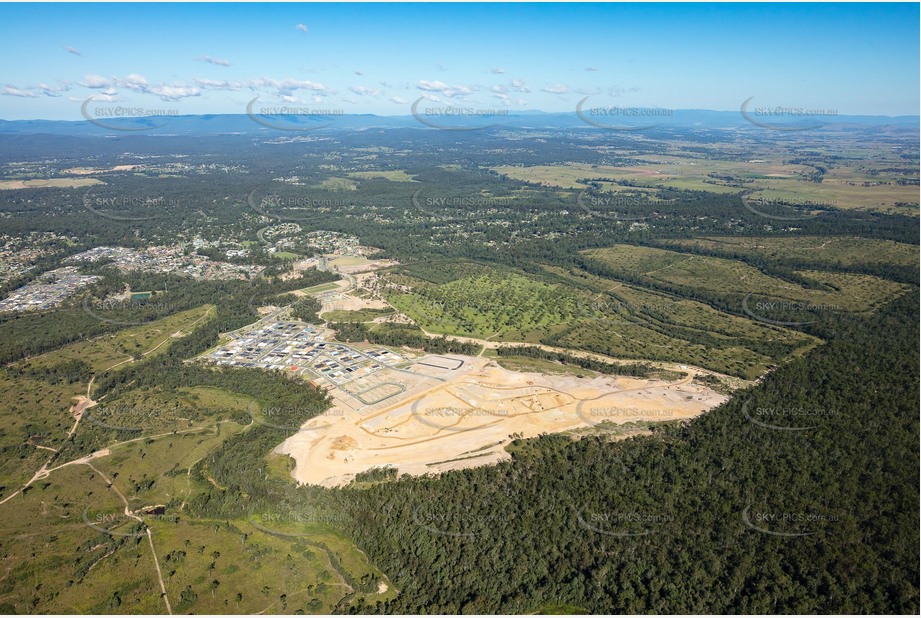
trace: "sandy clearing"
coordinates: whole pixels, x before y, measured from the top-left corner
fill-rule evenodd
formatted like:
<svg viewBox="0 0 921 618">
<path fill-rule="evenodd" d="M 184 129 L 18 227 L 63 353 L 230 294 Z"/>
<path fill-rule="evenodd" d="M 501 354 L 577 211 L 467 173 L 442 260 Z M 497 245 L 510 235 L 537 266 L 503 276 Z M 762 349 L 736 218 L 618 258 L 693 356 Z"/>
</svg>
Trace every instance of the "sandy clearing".
<svg viewBox="0 0 921 618">
<path fill-rule="evenodd" d="M 0 180 L 0 190 L 19 190 L 29 188 L 49 188 L 53 187 L 64 188 L 73 188 L 96 185 L 105 183 L 96 179 L 83 177 L 85 178 L 57 178 L 45 179 L 23 180 Z"/>
<path fill-rule="evenodd" d="M 300 483 L 333 487 L 348 484 L 357 473 L 377 467 L 396 467 L 401 473 L 420 475 L 488 464 L 511 458 L 504 449 L 513 434 L 528 437 L 589 427 L 605 421 L 620 424 L 637 421 L 661 421 L 693 418 L 725 401 L 729 398 L 693 381 L 694 369 L 678 382 L 607 376 L 588 378 L 508 371 L 487 358 L 447 355 L 439 357 L 425 356 L 420 362 L 444 358 L 463 360 L 467 370 L 422 392 L 412 392 L 397 402 L 374 410 L 337 408 L 305 423 L 299 432 L 277 447 L 276 452 L 288 454 L 295 460 L 294 478 Z"/>
</svg>

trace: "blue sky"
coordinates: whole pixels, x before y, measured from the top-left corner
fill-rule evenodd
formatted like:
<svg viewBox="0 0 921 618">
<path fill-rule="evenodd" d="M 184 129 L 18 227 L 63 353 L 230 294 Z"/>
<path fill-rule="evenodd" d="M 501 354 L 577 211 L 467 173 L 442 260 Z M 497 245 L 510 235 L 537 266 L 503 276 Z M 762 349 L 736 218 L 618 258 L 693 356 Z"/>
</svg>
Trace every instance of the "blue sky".
<svg viewBox="0 0 921 618">
<path fill-rule="evenodd" d="M 756 104 L 836 110 L 841 114 L 919 114 L 919 5 L 908 4 L 207 4 L 0 4 L 0 119 L 80 119 L 80 105 L 89 97 L 133 107 L 176 110 L 180 113 L 245 113 L 246 104 L 258 95 L 261 104 L 285 103 L 313 109 L 341 110 L 345 113 L 410 114 L 410 104 L 421 97 L 446 105 L 480 109 L 573 111 L 578 101 L 589 95 L 592 107 L 606 105 L 735 110 L 752 95 Z"/>
</svg>

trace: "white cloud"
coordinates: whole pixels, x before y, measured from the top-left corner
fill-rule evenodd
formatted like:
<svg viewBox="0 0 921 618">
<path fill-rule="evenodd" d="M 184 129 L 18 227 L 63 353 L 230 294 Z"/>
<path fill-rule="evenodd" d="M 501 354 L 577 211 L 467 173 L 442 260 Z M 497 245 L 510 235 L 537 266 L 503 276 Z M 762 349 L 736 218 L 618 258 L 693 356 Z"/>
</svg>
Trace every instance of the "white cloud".
<svg viewBox="0 0 921 618">
<path fill-rule="evenodd" d="M 250 79 L 229 81 L 206 78 L 198 78 L 193 81 L 203 90 L 219 90 L 238 91 L 242 90 L 261 91 L 271 90 L 277 97 L 293 96 L 297 90 L 307 90 L 323 96 L 334 94 L 333 90 L 320 83 L 307 80 L 286 79 L 282 80 L 264 77 Z"/>
<path fill-rule="evenodd" d="M 613 86 L 609 89 L 608 94 L 613 97 L 621 97 L 627 94 L 637 93 L 639 89 L 635 87 L 626 88 L 618 86 Z"/>
<path fill-rule="evenodd" d="M 348 89 L 359 96 L 367 96 L 376 97 L 380 96 L 381 92 L 379 89 L 362 86 L 353 86 Z"/>
<path fill-rule="evenodd" d="M 80 51 L 73 47 L 69 46 L 65 46 L 64 49 L 69 53 L 77 56 L 81 56 L 82 55 Z"/>
<path fill-rule="evenodd" d="M 96 89 L 109 87 L 112 83 L 106 78 L 96 74 L 88 74 L 84 76 L 84 79 L 79 85 L 89 88 Z"/>
<path fill-rule="evenodd" d="M 208 78 L 200 78 L 194 80 L 198 85 L 206 89 L 225 90 L 240 90 L 245 87 L 240 82 L 229 82 L 226 80 L 216 80 Z"/>
<path fill-rule="evenodd" d="M 524 81 L 520 79 L 511 79 L 510 82 L 510 86 L 513 91 L 518 92 L 529 93 L 530 89 L 526 86 Z"/>
<path fill-rule="evenodd" d="M 363 73 L 359 70 L 354 70 L 353 73 L 357 76 L 363 76 Z"/>
<path fill-rule="evenodd" d="M 464 86 L 452 86 L 438 80 L 434 81 L 420 80 L 416 87 L 420 90 L 428 92 L 438 92 L 445 96 L 451 98 L 468 96 L 474 92 L 471 88 Z"/>
<path fill-rule="evenodd" d="M 495 68 L 494 68 L 490 71 L 494 74 L 504 74 L 506 69 L 499 67 Z"/>
<path fill-rule="evenodd" d="M 37 92 L 23 90 L 19 88 L 12 86 L 4 86 L 0 91 L 0 95 L 21 97 L 24 98 L 34 98 L 38 96 Z"/>
<path fill-rule="evenodd" d="M 300 90 L 309 90 L 321 93 L 331 93 L 330 89 L 320 83 L 307 80 L 296 80 L 292 79 L 278 80 L 267 78 L 261 78 L 254 82 L 276 88 L 279 94 L 290 94 L 295 91 Z"/>
<path fill-rule="evenodd" d="M 157 96 L 166 101 L 175 101 L 184 98 L 201 96 L 199 88 L 184 86 L 177 86 L 157 85 L 150 88 L 146 91 Z"/>
<path fill-rule="evenodd" d="M 130 74 L 121 79 L 115 78 L 115 84 L 119 86 L 125 87 L 136 92 L 148 92 L 148 83 L 145 77 L 140 74 Z"/>
<path fill-rule="evenodd" d="M 60 97 L 62 92 L 69 91 L 72 85 L 68 82 L 61 82 L 56 86 L 49 85 L 45 83 L 41 83 L 36 86 L 22 87 L 7 84 L 0 90 L 0 94 L 7 96 L 13 96 L 25 98 L 35 98 L 40 96 L 55 97 Z"/>
<path fill-rule="evenodd" d="M 394 103 L 402 105 L 408 103 L 407 101 L 399 97 L 395 96 L 389 98 L 389 100 Z"/>
<path fill-rule="evenodd" d="M 295 26 L 295 29 L 305 33 L 309 32 L 307 26 L 301 23 L 300 23 Z"/>
<path fill-rule="evenodd" d="M 547 93 L 560 95 L 565 94 L 569 92 L 569 88 L 563 85 L 557 84 L 557 85 L 546 87 L 540 90 Z"/>
<path fill-rule="evenodd" d="M 391 82 L 385 81 L 380 81 L 379 84 L 383 87 L 389 89 L 411 90 L 410 84 L 406 82 L 395 84 Z"/>
<path fill-rule="evenodd" d="M 60 97 L 62 92 L 69 91 L 71 87 L 70 83 L 63 82 L 57 86 L 51 86 L 42 82 L 36 88 L 39 93 L 50 97 Z"/>
<path fill-rule="evenodd" d="M 577 88 L 572 91 L 579 94 L 588 95 L 596 95 L 601 94 L 601 88 L 597 87 L 591 89 L 583 88 Z"/>
<path fill-rule="evenodd" d="M 598 70 L 598 68 L 594 67 L 586 67 L 584 70 L 588 72 L 597 72 Z"/>
<path fill-rule="evenodd" d="M 217 66 L 221 66 L 226 67 L 230 66 L 230 61 L 216 58 L 207 55 L 202 57 L 197 58 L 199 61 L 212 64 Z"/>
</svg>

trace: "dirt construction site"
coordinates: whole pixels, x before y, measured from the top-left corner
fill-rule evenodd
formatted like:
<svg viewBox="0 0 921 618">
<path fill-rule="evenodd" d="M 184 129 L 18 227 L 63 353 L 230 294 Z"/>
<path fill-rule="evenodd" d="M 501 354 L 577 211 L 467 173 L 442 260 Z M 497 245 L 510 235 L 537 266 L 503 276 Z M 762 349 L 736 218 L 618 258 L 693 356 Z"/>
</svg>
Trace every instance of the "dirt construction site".
<svg viewBox="0 0 921 618">
<path fill-rule="evenodd" d="M 427 355 L 399 368 L 400 378 L 385 381 L 390 384 L 402 384 L 401 391 L 367 406 L 343 405 L 346 399 L 331 392 L 338 406 L 309 421 L 275 450 L 293 457 L 296 464 L 293 474 L 299 483 L 335 487 L 350 483 L 356 474 L 376 468 L 396 468 L 400 474 L 420 475 L 489 464 L 511 458 L 504 448 L 515 436 L 524 438 L 608 424 L 621 424 L 639 421 L 666 421 L 692 418 L 724 402 L 728 398 L 693 380 L 698 370 L 689 367 L 686 377 L 673 381 L 606 376 L 592 378 L 514 372 L 502 368 L 489 358 L 454 355 Z"/>
</svg>

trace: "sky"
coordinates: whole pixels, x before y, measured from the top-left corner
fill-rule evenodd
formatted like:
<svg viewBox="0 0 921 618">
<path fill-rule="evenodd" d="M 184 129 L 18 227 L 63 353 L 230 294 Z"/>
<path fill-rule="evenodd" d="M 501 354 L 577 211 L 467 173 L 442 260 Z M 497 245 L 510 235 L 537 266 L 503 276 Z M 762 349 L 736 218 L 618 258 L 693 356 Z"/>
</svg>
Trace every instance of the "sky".
<svg viewBox="0 0 921 618">
<path fill-rule="evenodd" d="M 281 105 L 351 114 L 408 115 L 414 102 L 491 114 L 492 110 L 570 112 L 587 96 L 591 106 L 647 107 L 738 111 L 743 101 L 754 96 L 752 104 L 832 110 L 840 114 L 917 115 L 919 111 L 919 4 L 771 4 L 245 4 L 67 4 L 0 4 L 0 118 L 78 120 L 85 100 L 180 114 L 242 114 L 256 96 L 258 106 Z"/>
</svg>

